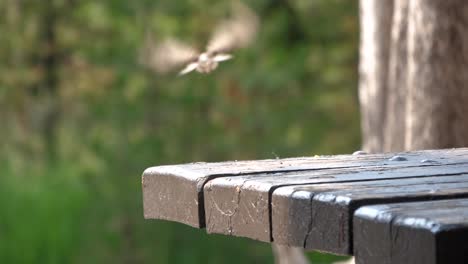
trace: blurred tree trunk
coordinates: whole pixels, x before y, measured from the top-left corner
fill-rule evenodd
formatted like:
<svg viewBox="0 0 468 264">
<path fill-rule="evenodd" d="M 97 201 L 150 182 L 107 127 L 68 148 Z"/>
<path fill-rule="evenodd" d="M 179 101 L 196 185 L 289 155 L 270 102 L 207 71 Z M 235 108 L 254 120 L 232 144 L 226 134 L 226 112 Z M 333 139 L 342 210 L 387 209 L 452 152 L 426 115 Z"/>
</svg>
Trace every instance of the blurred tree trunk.
<svg viewBox="0 0 468 264">
<path fill-rule="evenodd" d="M 385 123 L 381 124 L 384 130 L 385 137 L 378 144 L 380 152 L 385 151 L 396 151 L 405 149 L 405 141 L 406 137 L 404 127 L 405 127 L 406 101 L 407 92 L 406 88 L 407 64 L 407 36 L 408 14 L 408 0 L 395 0 L 389 45 L 389 50 L 390 54 L 388 64 L 388 92 L 386 96 L 386 116 Z"/>
<path fill-rule="evenodd" d="M 58 83 L 58 58 L 56 33 L 57 15 L 53 1 L 45 1 L 43 6 L 44 10 L 42 16 L 42 32 L 40 32 L 42 40 L 41 41 L 44 46 L 43 55 L 41 59 L 41 63 L 44 73 L 43 81 L 40 88 L 43 95 L 44 102 L 47 106 L 43 126 L 44 139 L 49 160 L 54 160 L 56 152 L 56 133 L 59 113 L 60 113 L 57 95 Z"/>
<path fill-rule="evenodd" d="M 364 144 L 363 148 L 368 151 L 375 152 L 381 151 L 381 141 L 383 143 L 384 131 L 382 124 L 385 122 L 386 116 L 385 108 L 387 99 L 387 92 L 388 68 L 391 26 L 393 9 L 393 0 L 389 1 L 361 0 L 360 5 L 361 39 L 359 72 L 360 76 L 359 85 L 359 95 L 361 106 L 361 121 Z"/>
<path fill-rule="evenodd" d="M 370 152 L 394 151 L 468 146 L 468 1 L 458 0 L 401 0 L 383 1 L 361 0 L 361 43 L 360 54 L 361 58 L 359 91 L 362 115 L 363 149 Z"/>
<path fill-rule="evenodd" d="M 468 146 L 468 1 L 458 0 L 413 0 L 409 7 L 408 25 L 407 96 L 407 111 L 405 131 L 406 136 L 405 143 L 405 149 L 440 148 Z"/>
</svg>

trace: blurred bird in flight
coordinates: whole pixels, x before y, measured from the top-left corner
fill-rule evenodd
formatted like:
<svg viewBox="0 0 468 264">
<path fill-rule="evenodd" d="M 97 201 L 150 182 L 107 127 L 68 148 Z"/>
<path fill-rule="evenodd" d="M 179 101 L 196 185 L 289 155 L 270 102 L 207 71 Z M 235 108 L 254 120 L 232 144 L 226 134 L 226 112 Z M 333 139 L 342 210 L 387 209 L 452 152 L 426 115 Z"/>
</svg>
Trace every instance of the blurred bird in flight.
<svg viewBox="0 0 468 264">
<path fill-rule="evenodd" d="M 158 73 L 166 73 L 178 68 L 182 68 L 178 75 L 184 75 L 195 70 L 200 73 L 209 73 L 216 69 L 219 63 L 233 58 L 231 51 L 248 46 L 253 40 L 258 30 L 259 20 L 255 13 L 246 6 L 238 2 L 233 2 L 233 13 L 231 18 L 221 22 L 215 29 L 206 47 L 205 51 L 201 52 L 191 46 L 172 38 L 167 39 L 160 43 L 155 44 L 153 40 L 149 39 L 143 49 L 141 62 Z"/>
</svg>

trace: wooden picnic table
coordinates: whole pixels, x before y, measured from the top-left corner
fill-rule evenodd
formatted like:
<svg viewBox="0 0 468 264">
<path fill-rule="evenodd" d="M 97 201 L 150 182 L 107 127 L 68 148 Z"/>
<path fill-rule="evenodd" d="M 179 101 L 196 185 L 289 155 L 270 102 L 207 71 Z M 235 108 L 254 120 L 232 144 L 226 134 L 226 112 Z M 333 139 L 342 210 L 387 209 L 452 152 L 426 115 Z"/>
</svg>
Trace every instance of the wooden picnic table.
<svg viewBox="0 0 468 264">
<path fill-rule="evenodd" d="M 206 232 L 245 237 L 262 241 L 343 255 L 355 255 L 357 263 L 468 263 L 468 148 L 376 154 L 364 154 L 360 152 L 350 155 L 322 156 L 264 160 L 209 163 L 197 163 L 152 167 L 144 171 L 142 178 L 144 213 L 146 219 L 162 219 L 180 222 L 198 228 L 206 228 Z"/>
</svg>

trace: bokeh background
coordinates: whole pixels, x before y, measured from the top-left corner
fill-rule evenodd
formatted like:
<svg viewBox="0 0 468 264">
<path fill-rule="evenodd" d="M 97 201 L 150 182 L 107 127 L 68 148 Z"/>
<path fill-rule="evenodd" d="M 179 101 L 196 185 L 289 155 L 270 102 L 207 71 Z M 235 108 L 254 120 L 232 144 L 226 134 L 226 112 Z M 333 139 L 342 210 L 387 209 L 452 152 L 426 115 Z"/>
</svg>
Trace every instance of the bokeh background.
<svg viewBox="0 0 468 264">
<path fill-rule="evenodd" d="M 206 0 L 1 0 L 0 8 L 0 263 L 273 263 L 270 245 L 245 239 L 213 235 L 176 223 L 143 219 L 140 176 L 148 166 L 189 162 L 255 159 L 349 153 L 359 148 L 360 138 L 357 95 L 358 25 L 358 1 L 338 0 L 258 0 L 245 2 L 261 17 L 261 30 L 254 45 L 235 54 L 235 59 L 224 64 L 211 75 L 190 74 L 184 77 L 155 74 L 138 63 L 138 55 L 148 32 L 160 39 L 171 36 L 203 47 L 217 21 L 225 17 L 230 10 L 228 1 Z M 336 257 L 309 252 L 315 263 L 327 263 Z"/>
</svg>

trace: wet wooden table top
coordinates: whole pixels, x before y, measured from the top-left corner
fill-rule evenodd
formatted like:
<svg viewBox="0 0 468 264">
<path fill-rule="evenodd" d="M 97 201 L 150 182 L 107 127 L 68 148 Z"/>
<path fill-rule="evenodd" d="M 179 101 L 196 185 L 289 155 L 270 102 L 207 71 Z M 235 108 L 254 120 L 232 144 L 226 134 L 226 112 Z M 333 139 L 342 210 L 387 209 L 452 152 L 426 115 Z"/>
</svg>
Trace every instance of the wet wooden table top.
<svg viewBox="0 0 468 264">
<path fill-rule="evenodd" d="M 209 163 L 197 163 L 151 167 L 144 171 L 142 178 L 144 213 L 146 219 L 161 219 L 175 221 L 199 228 L 206 228 L 207 232 L 243 237 L 313 250 L 318 250 L 344 255 L 356 255 L 356 263 L 468 263 L 468 202 L 463 198 L 468 198 L 468 148 L 378 154 L 364 154 L 306 157 L 282 159 Z M 458 243 L 441 243 L 447 239 Z M 417 258 L 422 254 L 428 258 Z M 411 230 L 399 232 L 394 230 Z"/>
</svg>

